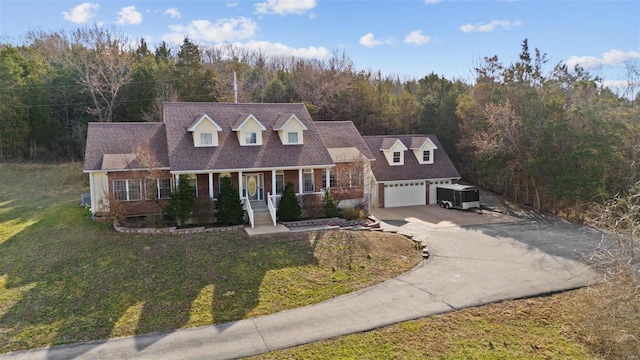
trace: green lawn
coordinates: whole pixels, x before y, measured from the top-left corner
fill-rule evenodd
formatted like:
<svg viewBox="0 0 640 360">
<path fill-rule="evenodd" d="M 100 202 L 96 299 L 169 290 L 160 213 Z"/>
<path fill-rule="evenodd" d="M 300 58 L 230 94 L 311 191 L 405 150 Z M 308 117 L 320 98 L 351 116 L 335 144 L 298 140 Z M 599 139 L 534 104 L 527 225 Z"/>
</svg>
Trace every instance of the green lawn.
<svg viewBox="0 0 640 360">
<path fill-rule="evenodd" d="M 61 165 L 57 166 L 0 164 L 0 352 L 4 352 L 67 343 L 162 331 L 224 322 L 271 313 L 318 302 L 386 280 L 411 269 L 421 260 L 421 254 L 410 241 L 399 235 L 363 232 L 314 232 L 250 238 L 242 231 L 181 236 L 158 236 L 126 235 L 115 232 L 109 225 L 91 222 L 87 209 L 79 207 L 80 193 L 87 192 L 88 185 L 79 165 Z"/>
</svg>

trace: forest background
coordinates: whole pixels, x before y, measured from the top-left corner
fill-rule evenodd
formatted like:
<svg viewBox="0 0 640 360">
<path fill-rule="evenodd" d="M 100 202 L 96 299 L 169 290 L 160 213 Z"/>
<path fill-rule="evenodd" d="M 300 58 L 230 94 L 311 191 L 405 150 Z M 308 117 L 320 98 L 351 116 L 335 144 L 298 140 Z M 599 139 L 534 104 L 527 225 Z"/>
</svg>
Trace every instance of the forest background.
<svg viewBox="0 0 640 360">
<path fill-rule="evenodd" d="M 523 39 L 517 63 L 503 64 L 497 56 L 486 57 L 473 66 L 473 82 L 445 78 L 432 72 L 419 79 L 405 78 L 372 70 L 358 70 L 346 53 L 337 51 L 327 60 L 268 56 L 232 46 L 203 47 L 186 38 L 179 47 L 172 48 L 165 42 L 150 47 L 143 38 L 132 42 L 116 30 L 97 27 L 82 27 L 70 32 L 30 32 L 22 45 L 0 44 L 0 162 L 26 161 L 55 163 L 82 160 L 88 122 L 137 121 L 162 121 L 162 103 L 168 101 L 202 102 L 235 102 L 234 77 L 237 82 L 237 102 L 250 103 L 305 103 L 315 121 L 352 120 L 363 135 L 427 133 L 436 135 L 465 180 L 501 194 L 508 199 L 559 215 L 580 219 L 587 208 L 630 190 L 640 179 L 640 107 L 638 93 L 640 86 L 640 64 L 636 61 L 626 62 L 627 88 L 618 94 L 601 85 L 600 79 L 580 67 L 570 68 L 564 63 L 550 64 L 547 55 L 538 49 L 530 50 L 527 39 Z"/>
</svg>

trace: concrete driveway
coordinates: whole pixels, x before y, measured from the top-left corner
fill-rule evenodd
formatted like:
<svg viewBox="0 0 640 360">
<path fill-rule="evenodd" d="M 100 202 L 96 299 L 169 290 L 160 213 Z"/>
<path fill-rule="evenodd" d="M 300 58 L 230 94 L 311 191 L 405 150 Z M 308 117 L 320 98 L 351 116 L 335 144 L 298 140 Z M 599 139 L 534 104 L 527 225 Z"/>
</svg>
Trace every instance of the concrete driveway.
<svg viewBox="0 0 640 360">
<path fill-rule="evenodd" d="M 412 271 L 397 278 L 369 288 L 321 303 L 275 314 L 226 324 L 170 332 L 48 348 L 0 355 L 0 359 L 224 359 L 243 357 L 353 333 L 366 331 L 404 321 L 498 301 L 538 295 L 581 287 L 597 282 L 600 278 L 580 261 L 582 253 L 587 253 L 597 245 L 601 236 L 591 229 L 558 220 L 534 221 L 502 216 L 450 210 L 441 213 L 439 208 L 426 206 L 421 209 L 409 208 L 388 209 L 375 213 L 382 221 L 383 228 L 419 238 L 427 243 L 431 252 L 430 258 Z"/>
</svg>

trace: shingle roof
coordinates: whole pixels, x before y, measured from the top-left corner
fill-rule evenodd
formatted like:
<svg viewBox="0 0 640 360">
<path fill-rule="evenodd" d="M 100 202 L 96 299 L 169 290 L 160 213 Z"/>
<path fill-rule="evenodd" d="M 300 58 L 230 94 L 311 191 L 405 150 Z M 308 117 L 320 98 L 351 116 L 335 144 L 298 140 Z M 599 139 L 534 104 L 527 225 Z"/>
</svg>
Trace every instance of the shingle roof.
<svg viewBox="0 0 640 360">
<path fill-rule="evenodd" d="M 111 170 L 138 169 L 146 167 L 130 155 L 139 153 L 139 147 L 149 144 L 149 151 L 155 155 L 158 167 L 169 167 L 167 152 L 165 126 L 161 123 L 116 123 L 88 123 L 84 164 L 83 169 L 89 171 L 107 169 Z M 107 162 L 103 163 L 106 154 Z"/>
<path fill-rule="evenodd" d="M 367 145 L 363 140 L 359 132 L 352 121 L 320 121 L 315 123 L 323 142 L 328 149 L 338 149 L 355 148 L 359 150 L 366 159 L 371 160 L 375 160 L 375 157 Z M 337 150 L 333 150 L 333 154 L 338 156 Z"/>
<path fill-rule="evenodd" d="M 383 148 L 383 143 L 388 143 L 390 138 L 395 142 L 398 138 L 408 149 L 412 142 L 412 138 L 425 137 L 425 135 L 377 136 L 363 136 L 363 139 L 375 156 L 376 160 L 371 163 L 372 170 L 377 181 L 381 182 L 388 181 L 414 180 L 427 179 L 452 178 L 461 177 L 435 135 L 429 134 L 427 137 L 436 145 L 438 149 L 434 151 L 434 164 L 420 164 L 414 155 L 413 151 L 409 150 L 404 152 L 404 165 L 390 166 L 383 153 L 380 149 Z"/>
<path fill-rule="evenodd" d="M 226 170 L 238 169 L 314 166 L 328 166 L 333 165 L 330 155 L 322 142 L 310 115 L 303 104 L 246 104 L 224 103 L 164 103 L 164 119 L 166 126 L 169 161 L 172 171 L 192 171 L 222 169 Z M 204 113 L 212 118 L 222 129 L 218 134 L 218 147 L 194 147 L 192 137 L 186 130 L 196 117 Z M 272 129 L 282 114 L 294 114 L 308 129 L 304 135 L 304 145 L 283 145 L 277 132 Z M 267 129 L 261 133 L 263 146 L 240 146 L 236 133 L 232 129 L 244 120 L 251 113 Z"/>
</svg>

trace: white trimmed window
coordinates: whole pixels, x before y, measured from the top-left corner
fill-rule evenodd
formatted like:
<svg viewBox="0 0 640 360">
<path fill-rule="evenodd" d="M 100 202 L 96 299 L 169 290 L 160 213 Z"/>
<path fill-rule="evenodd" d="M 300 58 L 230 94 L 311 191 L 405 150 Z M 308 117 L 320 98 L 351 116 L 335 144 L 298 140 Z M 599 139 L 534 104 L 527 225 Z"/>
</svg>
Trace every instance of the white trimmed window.
<svg viewBox="0 0 640 360">
<path fill-rule="evenodd" d="M 395 152 L 393 152 L 393 163 L 400 163 L 401 161 L 401 152 L 397 151 Z"/>
<path fill-rule="evenodd" d="M 298 132 L 289 132 L 287 133 L 288 139 L 288 143 L 291 144 L 297 144 L 299 143 Z"/>
<path fill-rule="evenodd" d="M 211 133 L 201 133 L 200 136 L 200 145 L 203 146 L 209 146 L 213 145 L 213 134 Z"/>
<path fill-rule="evenodd" d="M 114 180 L 113 185 L 113 191 L 115 200 L 120 201 L 134 201 L 142 199 L 142 189 L 141 187 L 142 183 L 140 179 L 130 179 L 126 180 Z"/>
<path fill-rule="evenodd" d="M 422 156 L 422 161 L 426 163 L 429 163 L 431 160 L 431 151 L 429 150 L 424 150 Z"/>
<path fill-rule="evenodd" d="M 315 191 L 314 182 L 314 173 L 313 169 L 305 169 L 303 175 L 303 192 L 313 192 Z"/>
<path fill-rule="evenodd" d="M 337 185 L 337 181 L 336 172 L 333 170 L 331 170 L 330 173 L 329 182 L 329 186 L 332 187 L 336 187 Z M 326 171 L 323 171 L 322 174 L 322 185 L 325 186 L 326 182 Z"/>
<path fill-rule="evenodd" d="M 362 185 L 361 178 L 361 173 L 360 169 L 356 168 L 354 169 L 350 169 L 349 171 L 349 175 L 350 187 L 358 187 Z"/>
<path fill-rule="evenodd" d="M 150 200 L 162 199 L 166 199 L 170 198 L 171 194 L 171 178 L 161 178 L 159 179 L 145 179 L 145 199 Z"/>
<path fill-rule="evenodd" d="M 279 170 L 281 171 L 276 171 L 276 194 L 278 194 L 279 195 L 283 193 L 284 187 L 284 171 Z"/>
<path fill-rule="evenodd" d="M 245 144 L 257 144 L 257 133 L 255 132 L 250 132 L 246 134 Z"/>
</svg>

